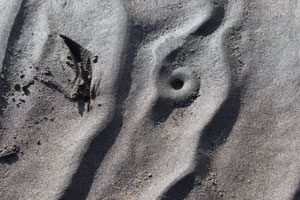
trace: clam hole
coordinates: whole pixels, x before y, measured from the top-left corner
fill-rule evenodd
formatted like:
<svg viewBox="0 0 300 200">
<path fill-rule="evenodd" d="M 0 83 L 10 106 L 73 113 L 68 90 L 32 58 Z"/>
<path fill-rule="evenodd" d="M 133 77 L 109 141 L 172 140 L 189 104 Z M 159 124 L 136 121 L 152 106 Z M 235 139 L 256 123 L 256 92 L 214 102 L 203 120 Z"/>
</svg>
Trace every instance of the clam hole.
<svg viewBox="0 0 300 200">
<path fill-rule="evenodd" d="M 170 84 L 173 89 L 177 90 L 181 89 L 184 85 L 184 80 L 182 78 L 176 77 L 178 78 L 171 79 Z"/>
</svg>

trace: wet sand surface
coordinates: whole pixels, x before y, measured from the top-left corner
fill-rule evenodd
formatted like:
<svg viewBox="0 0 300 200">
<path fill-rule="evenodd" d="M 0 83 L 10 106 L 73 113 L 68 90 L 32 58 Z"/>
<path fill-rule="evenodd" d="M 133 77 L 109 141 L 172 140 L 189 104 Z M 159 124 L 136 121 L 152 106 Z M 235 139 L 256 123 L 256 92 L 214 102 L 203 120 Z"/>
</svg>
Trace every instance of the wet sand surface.
<svg viewBox="0 0 300 200">
<path fill-rule="evenodd" d="M 51 0 L 0 0 L 0 199 L 7 200 L 154 200 L 200 200 L 225 199 L 300 200 L 300 60 L 299 47 L 300 9 L 298 0 L 160 0 L 156 1 L 132 0 Z"/>
</svg>

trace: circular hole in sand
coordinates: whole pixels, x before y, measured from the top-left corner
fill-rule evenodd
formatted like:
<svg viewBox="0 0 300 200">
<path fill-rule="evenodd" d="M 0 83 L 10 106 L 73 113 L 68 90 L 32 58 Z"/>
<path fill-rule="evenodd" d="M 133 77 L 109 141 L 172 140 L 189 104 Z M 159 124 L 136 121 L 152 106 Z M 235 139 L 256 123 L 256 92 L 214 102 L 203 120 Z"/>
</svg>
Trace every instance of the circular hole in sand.
<svg viewBox="0 0 300 200">
<path fill-rule="evenodd" d="M 173 79 L 171 79 L 170 84 L 173 89 L 178 90 L 182 88 L 184 84 L 184 80 L 181 78 L 177 77 Z"/>
</svg>

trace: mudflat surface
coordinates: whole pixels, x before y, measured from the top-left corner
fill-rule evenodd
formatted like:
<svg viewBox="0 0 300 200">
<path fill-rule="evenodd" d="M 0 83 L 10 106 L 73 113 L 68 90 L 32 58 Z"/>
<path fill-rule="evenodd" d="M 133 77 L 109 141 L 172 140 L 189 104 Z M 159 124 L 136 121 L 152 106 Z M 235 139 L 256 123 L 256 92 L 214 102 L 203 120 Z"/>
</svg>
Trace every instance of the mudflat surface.
<svg viewBox="0 0 300 200">
<path fill-rule="evenodd" d="M 300 200 L 300 61 L 299 46 L 300 9 L 298 0 L 146 0 L 43 0 L 0 0 L 0 198 L 4 200 L 154 200 L 198 200 L 227 199 Z"/>
</svg>

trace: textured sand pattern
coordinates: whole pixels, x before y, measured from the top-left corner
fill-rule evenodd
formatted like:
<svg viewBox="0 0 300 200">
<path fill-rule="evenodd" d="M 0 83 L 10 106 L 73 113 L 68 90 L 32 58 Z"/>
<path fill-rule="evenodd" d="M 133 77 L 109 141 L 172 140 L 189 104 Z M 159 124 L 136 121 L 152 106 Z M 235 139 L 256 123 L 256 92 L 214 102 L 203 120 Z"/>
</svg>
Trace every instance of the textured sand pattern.
<svg viewBox="0 0 300 200">
<path fill-rule="evenodd" d="M 0 199 L 7 200 L 84 200 L 184 200 L 239 199 L 300 200 L 300 90 L 299 43 L 300 9 L 298 0 L 105 0 L 0 0 L 0 184 Z"/>
</svg>

